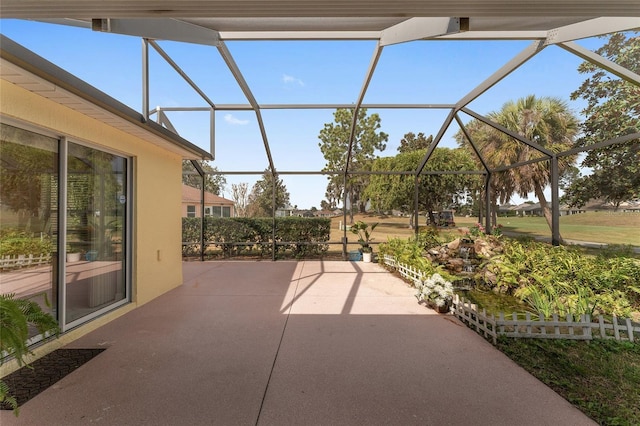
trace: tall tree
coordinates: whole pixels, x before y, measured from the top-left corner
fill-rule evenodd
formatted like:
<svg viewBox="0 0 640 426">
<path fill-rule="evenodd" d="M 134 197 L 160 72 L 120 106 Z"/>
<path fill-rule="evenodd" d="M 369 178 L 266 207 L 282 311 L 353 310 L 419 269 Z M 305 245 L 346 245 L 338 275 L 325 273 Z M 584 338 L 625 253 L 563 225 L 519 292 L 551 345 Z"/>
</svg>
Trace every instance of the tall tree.
<svg viewBox="0 0 640 426">
<path fill-rule="evenodd" d="M 472 186 L 477 177 L 461 174 L 426 174 L 431 171 L 475 171 L 475 163 L 469 152 L 464 149 L 452 149 L 442 147 L 434 150 L 421 175 L 418 182 L 418 209 L 430 212 L 434 210 L 450 208 L 458 204 Z M 415 187 L 415 175 L 382 174 L 372 176 L 364 194 L 370 200 L 373 207 L 379 210 L 387 210 L 396 209 L 406 212 L 410 212 L 414 210 Z M 416 170 L 427 153 L 426 148 L 414 151 L 401 152 L 394 157 L 385 157 L 376 159 L 372 167 L 372 171 L 382 171 L 403 172 Z M 410 226 L 416 226 L 413 222 L 413 215 L 410 215 Z"/>
<path fill-rule="evenodd" d="M 219 173 L 218 167 L 211 166 L 207 161 L 202 161 L 200 164 L 205 173 L 205 191 L 221 196 L 225 189 L 227 181 L 225 177 Z M 202 188 L 202 179 L 192 164 L 190 160 L 183 160 L 182 168 L 183 174 L 182 180 L 183 184 L 200 189 Z"/>
<path fill-rule="evenodd" d="M 529 140 L 555 153 L 566 151 L 572 147 L 578 131 L 578 121 L 565 102 L 557 98 L 549 97 L 536 98 L 533 94 L 515 101 L 506 102 L 500 111 L 489 113 L 487 118 L 519 134 Z M 483 123 L 472 121 L 467 128 L 473 140 L 490 168 L 533 160 L 544 156 L 539 151 Z M 495 174 L 492 184 L 498 192 L 501 203 L 508 201 L 514 194 L 524 197 L 533 192 L 537 197 L 549 226 L 551 228 L 551 212 L 543 190 L 550 182 L 550 169 L 548 161 L 541 161 L 511 169 Z M 575 163 L 575 156 L 564 156 L 559 159 L 559 169 L 561 173 Z M 459 143 L 466 146 L 466 137 L 460 132 L 455 136 Z"/>
<path fill-rule="evenodd" d="M 571 100 L 581 98 L 587 101 L 587 105 L 582 111 L 586 118 L 581 126 L 582 134 L 576 145 L 586 147 L 593 144 L 640 131 L 640 87 L 612 76 L 597 66 L 589 62 L 584 62 L 577 68 L 580 73 L 589 75 L 579 88 L 571 94 Z M 617 208 L 621 202 L 640 196 L 640 138 L 588 152 L 581 165 L 592 169 L 592 173 L 577 179 L 565 189 L 564 200 L 573 205 L 583 205 L 592 198 L 600 198 L 613 203 Z M 597 53 L 639 75 L 640 73 L 640 32 L 630 32 L 606 35 L 607 41 L 602 47 L 596 50 Z"/>
<path fill-rule="evenodd" d="M 387 134 L 379 130 L 381 126 L 381 120 L 377 113 L 367 116 L 367 110 L 363 108 L 358 110 L 358 114 L 352 147 L 351 163 L 347 165 L 347 154 L 353 118 L 353 109 L 337 109 L 334 113 L 334 122 L 325 124 L 318 136 L 320 140 L 319 146 L 327 163 L 324 170 L 343 170 L 348 166 L 349 171 L 364 171 L 369 170 L 372 162 L 376 157 L 376 151 L 382 152 L 386 147 Z M 361 196 L 370 178 L 366 175 L 356 175 L 350 177 L 347 182 L 351 197 L 352 204 L 358 207 L 359 211 L 364 212 L 367 200 Z M 342 198 L 344 194 L 344 177 L 340 175 L 328 177 L 329 181 L 327 188 L 327 198 L 330 204 Z"/>
<path fill-rule="evenodd" d="M 274 176 L 270 169 L 266 169 L 262 177 L 254 185 L 248 199 L 248 204 L 247 211 L 249 216 L 258 217 L 265 217 L 272 216 L 273 208 L 273 202 Z M 281 179 L 276 177 L 275 184 L 275 209 L 286 207 L 289 203 L 290 195 Z"/>
<path fill-rule="evenodd" d="M 234 203 L 234 209 L 238 217 L 247 217 L 247 209 L 249 202 L 248 183 L 244 182 L 239 183 L 231 185 L 231 197 Z"/>
<path fill-rule="evenodd" d="M 505 103 L 500 111 L 487 114 L 489 119 L 517 133 L 544 148 L 556 153 L 565 151 L 572 147 L 578 131 L 578 121 L 565 102 L 558 98 L 548 97 L 537 98 L 533 94 L 529 96 Z M 551 182 L 551 174 L 548 161 L 540 161 L 504 171 L 495 176 L 494 184 L 502 202 L 508 201 L 514 193 L 524 197 L 533 192 L 537 197 L 550 229 L 551 229 L 551 211 L 543 190 Z M 467 129 L 485 160 L 491 168 L 532 160 L 543 156 L 539 151 L 487 125 L 472 122 Z M 562 156 L 557 163 L 561 174 L 575 163 L 575 156 Z M 459 142 L 464 144 L 465 138 L 460 131 L 456 136 Z"/>
<path fill-rule="evenodd" d="M 431 144 L 433 140 L 432 134 L 427 137 L 421 131 L 417 136 L 412 132 L 410 132 L 405 134 L 403 138 L 401 139 L 400 144 L 397 149 L 400 153 L 424 149 L 428 148 Z"/>
</svg>

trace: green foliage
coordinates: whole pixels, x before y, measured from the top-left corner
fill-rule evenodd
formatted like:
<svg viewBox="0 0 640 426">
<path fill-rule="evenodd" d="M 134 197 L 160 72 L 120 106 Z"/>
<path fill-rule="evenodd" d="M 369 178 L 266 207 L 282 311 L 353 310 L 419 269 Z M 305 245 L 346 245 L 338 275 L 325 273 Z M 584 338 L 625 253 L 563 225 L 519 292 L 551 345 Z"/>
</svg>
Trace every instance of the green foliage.
<svg viewBox="0 0 640 426">
<path fill-rule="evenodd" d="M 588 76 L 579 88 L 570 95 L 572 100 L 580 98 L 588 102 L 582 113 L 587 117 L 581 125 L 582 135 L 577 142 L 578 146 L 584 147 L 625 135 L 640 132 L 640 89 L 637 85 L 615 77 L 591 62 L 585 61 L 579 67 L 577 71 Z M 582 167 L 589 167 L 592 171 L 589 175 L 576 178 L 565 190 L 564 201 L 574 205 L 581 206 L 591 199 L 600 198 L 615 204 L 640 196 L 640 139 L 634 139 L 627 142 L 589 151 L 582 163 Z M 606 36 L 607 42 L 594 52 L 636 73 L 640 73 L 640 33 L 632 31 L 627 33 L 614 33 Z"/>
<path fill-rule="evenodd" d="M 49 314 L 44 312 L 36 302 L 26 299 L 15 298 L 15 294 L 0 294 L 0 327 L 2 338 L 0 342 L 0 361 L 4 361 L 4 356 L 15 358 L 20 365 L 25 364 L 25 357 L 31 353 L 27 344 L 29 337 L 29 327 L 35 327 L 40 334 L 59 334 L 59 328 L 55 319 Z M 10 395 L 8 386 L 0 380 L 0 402 L 6 401 L 14 410 L 14 414 L 18 415 L 16 399 Z M 45 302 L 49 303 L 45 292 Z"/>
<path fill-rule="evenodd" d="M 564 247 L 553 247 L 547 244 L 531 241 L 505 240 L 503 253 L 485 261 L 484 268 L 496 277 L 492 285 L 498 291 L 515 295 L 530 305 L 534 311 L 549 316 L 553 313 L 564 315 L 568 313 L 576 315 L 598 313 L 628 316 L 634 305 L 637 309 L 640 294 L 633 290 L 640 287 L 640 264 L 636 259 L 621 257 L 587 257 L 578 250 Z"/>
<path fill-rule="evenodd" d="M 273 235 L 273 218 L 222 218 L 206 217 L 204 223 L 204 234 L 205 240 L 220 248 L 225 256 L 248 254 L 257 252 L 260 256 L 268 256 L 272 255 Z M 321 218 L 279 217 L 275 219 L 277 251 L 279 255 L 289 255 L 297 258 L 322 255 L 328 251 L 328 245 L 323 243 L 330 240 L 331 219 Z M 200 218 L 183 218 L 183 244 L 183 256 L 198 255 L 200 247 Z"/>
<path fill-rule="evenodd" d="M 445 271 L 442 266 L 434 264 L 424 256 L 426 247 L 425 240 L 432 243 L 432 237 L 422 237 L 418 236 L 407 239 L 395 238 L 379 245 L 380 261 L 384 263 L 384 255 L 386 254 L 394 257 L 398 262 L 414 268 L 429 276 L 438 273 L 447 280 L 451 281 L 453 277 Z"/>
<path fill-rule="evenodd" d="M 378 225 L 378 223 L 375 223 L 370 226 L 370 230 L 368 224 L 362 221 L 359 221 L 352 225 L 350 229 L 352 233 L 358 236 L 358 241 L 361 247 L 363 253 L 369 253 L 373 251 L 369 244 L 372 240 L 371 235 L 374 230 Z"/>
<path fill-rule="evenodd" d="M 318 145 L 327 163 L 323 170 L 332 171 L 348 170 L 353 171 L 363 171 L 370 170 L 371 162 L 376 158 L 375 151 L 384 151 L 388 138 L 387 134 L 379 130 L 381 126 L 381 120 L 378 114 L 367 115 L 367 108 L 359 108 L 351 149 L 351 162 L 346 164 L 353 121 L 353 109 L 337 109 L 334 113 L 334 122 L 325 124 L 318 137 L 320 141 Z M 361 195 L 369 180 L 368 175 L 355 175 L 348 178 L 347 185 L 353 198 L 352 205 L 357 206 L 362 213 L 367 200 Z M 342 200 L 345 189 L 343 175 L 330 176 L 326 194 L 329 205 L 334 207 Z"/>
<path fill-rule="evenodd" d="M 400 153 L 426 149 L 430 146 L 433 141 L 433 136 L 429 135 L 427 138 L 423 132 L 419 132 L 417 136 L 412 132 L 410 132 L 405 134 L 403 138 L 401 139 L 400 144 L 397 149 Z"/>
<path fill-rule="evenodd" d="M 573 142 L 578 133 L 578 120 L 571 111 L 566 102 L 558 98 L 529 96 L 505 103 L 500 111 L 488 113 L 487 117 L 492 121 L 520 135 L 531 143 L 555 153 L 563 152 L 573 147 Z M 467 130 L 485 163 L 491 169 L 537 159 L 546 155 L 529 145 L 517 140 L 497 129 L 477 120 L 467 123 Z M 550 161 L 539 161 L 492 174 L 492 199 L 497 199 L 502 203 L 508 202 L 515 193 L 524 198 L 533 192 L 539 201 L 550 228 L 551 228 L 551 213 L 544 194 L 544 189 L 550 182 Z M 561 156 L 558 160 L 559 170 L 561 174 L 575 163 L 576 156 Z M 460 130 L 455 137 L 459 144 L 474 152 L 464 133 Z"/>
<path fill-rule="evenodd" d="M 475 278 L 481 282 L 477 290 L 485 290 L 487 295 L 497 293 L 514 296 L 526 304 L 532 312 L 548 318 L 555 313 L 562 315 L 600 314 L 627 317 L 634 311 L 640 310 L 640 260 L 619 255 L 590 256 L 575 248 L 556 247 L 529 239 L 516 240 L 482 235 L 486 240 L 499 241 L 502 253 L 483 258 Z M 418 269 L 428 275 L 438 272 L 450 281 L 455 282 L 457 277 L 445 272 L 441 266 L 436 267 L 425 257 L 425 250 L 445 243 L 437 232 L 420 234 L 407 240 L 394 238 L 379 246 L 382 260 L 385 253 L 394 256 L 397 261 Z M 476 227 L 477 238 L 483 233 L 481 227 Z"/>
<path fill-rule="evenodd" d="M 445 208 L 458 204 L 465 195 L 467 190 L 474 186 L 477 177 L 459 174 L 449 174 L 435 175 L 423 174 L 418 179 L 419 202 L 418 209 L 429 211 Z M 416 178 L 412 175 L 402 175 L 383 174 L 372 175 L 364 193 L 365 198 L 371 200 L 372 207 L 377 210 L 385 210 L 398 209 L 404 211 L 409 211 L 413 209 L 414 205 Z M 464 149 L 435 148 L 423 171 L 468 171 L 476 169 L 472 156 Z M 417 171 L 427 152 L 425 148 L 420 150 L 402 152 L 393 157 L 387 157 L 376 159 L 373 163 L 371 171 L 398 172 Z"/>
<path fill-rule="evenodd" d="M 205 191 L 218 195 L 222 194 L 225 188 L 227 182 L 225 177 L 219 173 L 217 167 L 212 166 L 206 161 L 200 161 L 199 163 L 205 174 L 204 181 L 205 187 Z M 190 160 L 183 160 L 182 165 L 182 183 L 191 187 L 201 189 L 202 187 L 203 179 L 192 164 Z"/>
<path fill-rule="evenodd" d="M 7 256 L 30 255 L 38 256 L 44 254 L 48 254 L 54 252 L 54 246 L 51 240 L 48 236 L 38 237 L 34 237 L 27 233 L 14 230 L 3 230 L 0 242 L 0 256 Z"/>
<path fill-rule="evenodd" d="M 290 195 L 283 180 L 274 175 L 268 168 L 262 176 L 254 185 L 248 198 L 247 212 L 248 216 L 255 217 L 270 217 L 273 213 L 273 209 L 285 207 L 289 204 Z M 274 204 L 274 178 L 275 180 L 275 207 Z"/>
</svg>

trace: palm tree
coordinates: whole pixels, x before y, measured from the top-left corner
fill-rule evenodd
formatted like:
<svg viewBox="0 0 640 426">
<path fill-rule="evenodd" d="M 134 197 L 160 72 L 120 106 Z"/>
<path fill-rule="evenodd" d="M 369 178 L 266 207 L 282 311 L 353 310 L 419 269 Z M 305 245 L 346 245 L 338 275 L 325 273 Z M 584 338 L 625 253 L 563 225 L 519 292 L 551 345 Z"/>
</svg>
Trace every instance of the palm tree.
<svg viewBox="0 0 640 426">
<path fill-rule="evenodd" d="M 572 147 L 578 131 L 578 121 L 569 108 L 566 102 L 554 97 L 541 97 L 529 96 L 505 103 L 500 111 L 489 113 L 486 118 L 518 134 L 537 145 L 555 153 L 566 151 Z M 492 127 L 474 119 L 467 127 L 469 133 L 488 166 L 491 169 L 545 157 L 540 151 Z M 550 161 L 540 161 L 500 172 L 494 174 L 493 188 L 501 203 L 508 201 L 514 194 L 524 197 L 533 192 L 536 196 L 550 228 L 552 219 L 550 209 L 543 190 L 550 182 Z M 575 163 L 576 156 L 564 156 L 559 158 L 559 169 L 560 175 Z M 467 145 L 460 131 L 455 137 L 461 145 Z"/>
</svg>

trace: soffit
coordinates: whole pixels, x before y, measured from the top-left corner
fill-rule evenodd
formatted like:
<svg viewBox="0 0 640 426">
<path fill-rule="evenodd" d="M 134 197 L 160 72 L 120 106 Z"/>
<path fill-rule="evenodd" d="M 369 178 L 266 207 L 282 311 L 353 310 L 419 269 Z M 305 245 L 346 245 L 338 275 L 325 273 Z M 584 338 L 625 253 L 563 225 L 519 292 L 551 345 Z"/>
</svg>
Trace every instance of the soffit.
<svg viewBox="0 0 640 426">
<path fill-rule="evenodd" d="M 439 0 L 233 0 L 25 0 L 3 0 L 0 5 L 0 12 L 4 18 L 76 18 L 163 17 L 186 18 L 202 17 L 273 18 L 307 17 L 315 18 L 358 17 L 374 18 L 447 17 L 490 17 L 511 16 L 534 17 L 567 16 L 640 16 L 640 3 L 636 0 Z"/>
<path fill-rule="evenodd" d="M 119 130 L 189 159 L 201 159 L 210 157 L 205 151 L 167 131 L 154 123 L 143 123 L 140 115 L 123 104 L 119 104 L 120 112 L 113 112 L 100 106 L 100 102 L 108 101 L 111 106 L 118 106 L 117 101 L 100 92 L 103 98 L 92 101 L 90 94 L 86 93 L 84 97 L 60 87 L 55 81 L 59 77 L 48 79 L 44 76 L 39 76 L 32 73 L 7 59 L 3 56 L 0 60 L 0 78 L 87 116 L 95 119 Z M 7 39 L 3 39 L 4 44 L 8 43 Z"/>
</svg>

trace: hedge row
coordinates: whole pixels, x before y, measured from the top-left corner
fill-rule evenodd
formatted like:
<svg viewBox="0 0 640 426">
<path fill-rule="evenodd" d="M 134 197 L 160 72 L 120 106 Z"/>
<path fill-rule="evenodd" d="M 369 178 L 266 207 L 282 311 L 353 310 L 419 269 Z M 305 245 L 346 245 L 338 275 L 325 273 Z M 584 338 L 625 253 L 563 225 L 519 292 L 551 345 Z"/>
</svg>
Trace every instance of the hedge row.
<svg viewBox="0 0 640 426">
<path fill-rule="evenodd" d="M 224 256 L 247 254 L 258 254 L 262 256 L 272 256 L 273 232 L 273 218 L 226 218 L 204 217 L 204 236 L 208 252 L 221 250 Z M 280 217 L 275 219 L 276 233 L 276 243 L 292 243 L 277 246 L 277 255 L 290 255 L 298 258 L 321 255 L 328 250 L 328 244 L 321 244 L 330 240 L 330 233 L 331 223 L 330 219 L 320 218 Z M 183 256 L 192 256 L 200 253 L 200 218 L 183 218 L 182 226 Z"/>
</svg>

